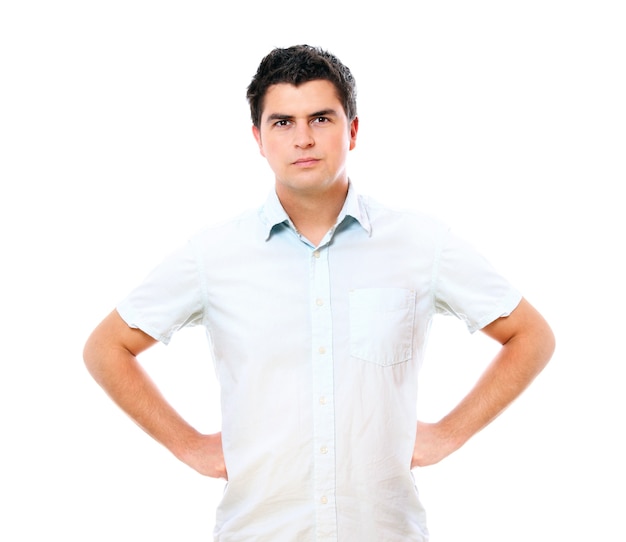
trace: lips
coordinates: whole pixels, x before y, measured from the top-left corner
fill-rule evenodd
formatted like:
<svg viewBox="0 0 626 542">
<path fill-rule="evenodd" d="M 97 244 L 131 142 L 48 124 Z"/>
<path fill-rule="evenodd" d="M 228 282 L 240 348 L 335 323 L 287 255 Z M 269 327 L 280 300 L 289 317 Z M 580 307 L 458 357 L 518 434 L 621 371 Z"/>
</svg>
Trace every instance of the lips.
<svg viewBox="0 0 626 542">
<path fill-rule="evenodd" d="M 312 157 L 302 157 L 304 158 L 300 158 L 294 162 L 293 161 L 293 165 L 305 167 L 308 166 L 312 166 L 319 162 L 319 159 Z"/>
</svg>

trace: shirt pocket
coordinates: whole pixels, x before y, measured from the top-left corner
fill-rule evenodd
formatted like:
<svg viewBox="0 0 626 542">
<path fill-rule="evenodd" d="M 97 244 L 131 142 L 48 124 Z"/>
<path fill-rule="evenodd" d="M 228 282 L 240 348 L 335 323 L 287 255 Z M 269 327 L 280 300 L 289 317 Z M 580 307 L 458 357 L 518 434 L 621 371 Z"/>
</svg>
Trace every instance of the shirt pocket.
<svg viewBox="0 0 626 542">
<path fill-rule="evenodd" d="M 412 356 L 412 346 L 416 296 L 413 290 L 398 288 L 367 288 L 351 290 L 349 298 L 350 340 L 350 354 L 357 358 L 384 366 L 388 366 L 408 361 Z"/>
</svg>

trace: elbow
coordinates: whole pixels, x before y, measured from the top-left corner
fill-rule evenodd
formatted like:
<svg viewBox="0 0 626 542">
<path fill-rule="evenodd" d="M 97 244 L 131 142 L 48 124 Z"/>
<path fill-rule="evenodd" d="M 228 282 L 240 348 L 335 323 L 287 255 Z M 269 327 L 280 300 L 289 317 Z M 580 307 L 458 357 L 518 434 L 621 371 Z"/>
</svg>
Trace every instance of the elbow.
<svg viewBox="0 0 626 542">
<path fill-rule="evenodd" d="M 536 321 L 534 326 L 528 330 L 526 344 L 528 345 L 529 359 L 534 360 L 535 369 L 536 373 L 541 372 L 550 361 L 556 348 L 556 338 L 552 329 L 544 319 L 541 317 Z"/>
<path fill-rule="evenodd" d="M 109 338 L 103 331 L 103 327 L 101 323 L 99 326 L 94 329 L 87 339 L 83 347 L 82 356 L 84 365 L 90 374 L 96 381 L 100 382 L 102 375 L 107 369 L 107 365 L 110 363 L 112 350 Z"/>
<path fill-rule="evenodd" d="M 82 355 L 83 362 L 86 368 L 91 375 L 95 377 L 97 370 L 97 362 L 98 358 L 97 351 L 97 342 L 95 338 L 93 332 L 89 337 L 85 343 L 83 348 Z"/>
<path fill-rule="evenodd" d="M 543 315 L 539 313 L 536 309 L 532 308 L 528 313 L 527 325 L 526 330 L 521 332 L 526 336 L 526 342 L 534 351 L 534 357 L 541 369 L 549 362 L 553 355 L 556 348 L 556 337 L 551 327 Z"/>
<path fill-rule="evenodd" d="M 543 329 L 542 334 L 542 356 L 545 360 L 546 365 L 550 361 L 556 349 L 556 338 L 554 333 L 551 327 L 546 322 Z"/>
</svg>

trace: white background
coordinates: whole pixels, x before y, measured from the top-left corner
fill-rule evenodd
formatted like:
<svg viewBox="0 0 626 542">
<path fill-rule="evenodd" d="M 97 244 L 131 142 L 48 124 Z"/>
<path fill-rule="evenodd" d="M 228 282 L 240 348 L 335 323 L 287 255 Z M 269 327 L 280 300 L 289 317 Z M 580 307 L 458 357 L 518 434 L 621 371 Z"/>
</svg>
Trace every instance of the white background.
<svg viewBox="0 0 626 542">
<path fill-rule="evenodd" d="M 624 541 L 624 367 L 623 327 L 624 287 L 625 81 L 625 20 L 616 1 L 474 1 L 351 3 L 323 0 L 316 2 L 11 1 L 0 6 L 0 293 L 3 352 L 0 368 L 0 539 L 7 541 L 209 541 L 222 482 L 199 477 L 135 427 L 90 379 L 82 363 L 82 346 L 90 331 L 163 255 L 200 227 L 261 203 L 273 182 L 251 136 L 245 89 L 262 56 L 275 46 L 308 43 L 330 49 L 352 68 L 359 88 L 360 135 L 348 167 L 359 189 L 391 204 L 425 210 L 442 218 L 475 244 L 547 316 L 557 336 L 558 348 L 550 365 L 529 390 L 500 418 L 442 464 L 416 472 L 434 542 L 541 542 Z M 218 431 L 217 390 L 202 330 L 190 330 L 149 352 L 144 362 L 171 401 L 201 430 Z M 436 320 L 421 386 L 422 418 L 434 420 L 454 404 L 492 355 L 494 346 L 479 335 L 469 336 L 457 321 Z"/>
</svg>

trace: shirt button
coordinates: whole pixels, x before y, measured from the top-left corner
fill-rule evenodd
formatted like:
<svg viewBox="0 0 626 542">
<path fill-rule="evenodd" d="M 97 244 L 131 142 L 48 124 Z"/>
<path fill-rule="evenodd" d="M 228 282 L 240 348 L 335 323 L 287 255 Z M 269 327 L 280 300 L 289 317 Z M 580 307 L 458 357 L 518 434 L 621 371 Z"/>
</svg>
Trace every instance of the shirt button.
<svg viewBox="0 0 626 542">
<path fill-rule="evenodd" d="M 325 454 L 329 453 L 328 452 L 328 448 L 326 446 L 322 446 L 320 449 L 320 453 Z"/>
<path fill-rule="evenodd" d="M 319 402 L 321 405 L 325 405 L 327 402 L 326 398 L 322 396 L 322 397 L 319 398 Z"/>
<path fill-rule="evenodd" d="M 321 354 L 325 354 L 326 352 L 326 351 L 325 347 L 321 346 L 320 348 L 319 346 L 318 352 Z"/>
<path fill-rule="evenodd" d="M 313 252 L 313 256 L 316 258 L 320 258 L 320 252 L 317 250 Z"/>
<path fill-rule="evenodd" d="M 323 299 L 319 298 L 317 298 L 316 301 L 316 305 L 318 306 L 322 306 L 324 303 Z"/>
<path fill-rule="evenodd" d="M 322 496 L 320 499 L 321 504 L 327 504 L 328 502 L 328 498 L 326 496 Z"/>
</svg>

